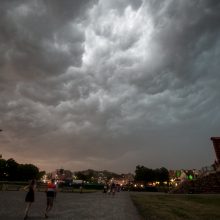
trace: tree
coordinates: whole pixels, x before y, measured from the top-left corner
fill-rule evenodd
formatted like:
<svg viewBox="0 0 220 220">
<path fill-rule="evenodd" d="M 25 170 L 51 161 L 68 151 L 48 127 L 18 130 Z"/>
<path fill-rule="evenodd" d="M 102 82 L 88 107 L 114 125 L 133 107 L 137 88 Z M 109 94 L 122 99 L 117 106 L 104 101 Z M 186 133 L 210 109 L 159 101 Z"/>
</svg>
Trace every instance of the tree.
<svg viewBox="0 0 220 220">
<path fill-rule="evenodd" d="M 138 181 L 143 181 L 145 178 L 145 167 L 143 166 L 138 165 L 137 167 L 136 165 L 135 176 L 135 180 Z"/>
<path fill-rule="evenodd" d="M 45 172 L 43 171 L 39 172 L 39 170 L 35 165 L 31 164 L 20 164 L 16 162 L 13 158 L 11 158 L 7 160 L 3 159 L 0 159 L 0 180 L 16 181 L 16 180 L 21 181 L 26 181 L 32 179 L 40 179 L 43 174 L 44 176 Z"/>
<path fill-rule="evenodd" d="M 28 181 L 26 180 L 34 179 L 38 179 L 39 174 L 39 170 L 35 165 L 31 164 L 19 164 L 18 169 L 18 179 L 16 180 Z"/>
<path fill-rule="evenodd" d="M 136 165 L 135 176 L 135 180 L 139 181 L 143 181 L 147 183 L 150 182 L 152 182 L 154 179 L 154 173 L 152 169 L 147 168 L 143 166 L 138 165 L 137 167 Z"/>
<path fill-rule="evenodd" d="M 4 159 L 0 159 L 0 181 L 3 181 L 7 179 L 6 166 L 6 160 Z"/>
<path fill-rule="evenodd" d="M 7 179 L 12 181 L 17 179 L 17 173 L 18 175 L 17 171 L 18 167 L 19 164 L 13 159 L 11 158 L 7 160 L 6 163 L 6 171 Z"/>
<path fill-rule="evenodd" d="M 83 174 L 83 173 L 79 171 L 80 172 L 76 172 L 75 174 L 78 180 L 88 181 L 87 180 L 87 176 Z"/>
<path fill-rule="evenodd" d="M 94 178 L 94 171 L 90 169 L 89 171 L 88 169 L 88 174 L 86 176 L 87 181 L 92 182 Z"/>
<path fill-rule="evenodd" d="M 169 180 L 169 172 L 165 167 L 161 167 L 160 170 L 160 182 L 170 181 Z"/>
<path fill-rule="evenodd" d="M 165 181 L 169 181 L 169 173 L 167 169 L 163 167 L 162 168 L 153 170 L 143 166 L 138 165 L 137 167 L 136 165 L 135 176 L 135 180 L 140 181 L 144 181 L 145 183 L 154 182 L 152 181 L 157 181 L 161 182 L 161 183 Z"/>
<path fill-rule="evenodd" d="M 46 172 L 44 171 L 40 171 L 37 176 L 38 181 L 39 180 L 45 175 L 46 175 Z"/>
</svg>

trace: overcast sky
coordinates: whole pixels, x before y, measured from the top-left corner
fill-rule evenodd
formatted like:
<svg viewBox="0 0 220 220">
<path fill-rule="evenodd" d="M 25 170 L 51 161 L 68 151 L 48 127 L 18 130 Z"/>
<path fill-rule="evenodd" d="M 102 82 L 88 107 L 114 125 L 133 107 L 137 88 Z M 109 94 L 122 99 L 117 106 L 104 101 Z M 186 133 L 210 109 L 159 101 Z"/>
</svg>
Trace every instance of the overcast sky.
<svg viewBox="0 0 220 220">
<path fill-rule="evenodd" d="M 220 136 L 220 0 L 84 0 L 30 0 L 24 1 L 0 0 L 0 128 L 4 130 L 0 134 L 0 152 L 6 160 L 11 157 L 20 163 L 33 163 L 43 170 L 50 171 L 60 168 L 75 170 L 91 169 L 101 170 L 105 169 L 118 172 L 133 172 L 138 164 L 151 168 L 159 168 L 163 166 L 169 169 L 181 169 L 200 168 L 213 163 L 215 159 L 214 149 L 210 140 L 210 136 Z"/>
</svg>

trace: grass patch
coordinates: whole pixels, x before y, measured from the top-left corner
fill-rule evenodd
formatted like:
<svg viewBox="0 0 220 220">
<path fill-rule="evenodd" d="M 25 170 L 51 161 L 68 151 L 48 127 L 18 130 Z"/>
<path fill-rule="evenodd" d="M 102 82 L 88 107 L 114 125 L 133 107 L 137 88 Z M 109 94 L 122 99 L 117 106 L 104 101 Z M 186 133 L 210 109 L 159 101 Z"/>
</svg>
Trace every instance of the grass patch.
<svg viewBox="0 0 220 220">
<path fill-rule="evenodd" d="M 144 219 L 162 219 L 166 220 L 179 219 L 201 219 L 208 220 L 212 219 L 214 220 L 220 219 L 220 213 L 219 209 L 220 205 L 220 195 L 218 194 L 209 195 L 205 194 L 195 195 L 188 194 L 186 195 L 160 194 L 154 193 L 156 194 L 148 193 L 131 193 L 132 200 L 140 213 Z"/>
</svg>

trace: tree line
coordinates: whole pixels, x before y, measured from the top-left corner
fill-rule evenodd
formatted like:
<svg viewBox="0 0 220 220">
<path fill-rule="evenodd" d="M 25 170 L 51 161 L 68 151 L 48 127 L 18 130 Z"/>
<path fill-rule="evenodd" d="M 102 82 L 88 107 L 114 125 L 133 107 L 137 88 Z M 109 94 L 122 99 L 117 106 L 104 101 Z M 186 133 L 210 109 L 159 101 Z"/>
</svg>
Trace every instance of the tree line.
<svg viewBox="0 0 220 220">
<path fill-rule="evenodd" d="M 102 173 L 101 175 L 105 177 L 106 179 L 106 181 L 108 181 L 112 178 L 116 178 L 116 179 L 121 177 L 121 175 L 111 172 L 104 170 L 106 171 L 97 171 L 90 169 L 87 170 L 74 172 L 77 179 L 85 181 L 97 183 L 98 181 L 98 179 L 100 175 L 100 173 Z"/>
<path fill-rule="evenodd" d="M 13 158 L 11 158 L 7 160 L 0 158 L 0 181 L 27 181 L 31 179 L 36 179 L 38 180 L 42 178 L 42 176 L 46 174 L 45 171 L 40 171 L 35 165 L 31 164 L 20 164 L 16 162 Z M 137 181 L 142 181 L 146 184 L 157 181 L 158 182 L 162 183 L 166 181 L 169 181 L 169 173 L 167 169 L 163 167 L 158 169 L 151 169 L 144 166 L 137 165 L 136 167 L 134 179 Z M 85 172 L 76 172 L 77 179 L 79 179 L 89 181 L 94 181 L 93 177 L 97 176 L 96 172 L 92 170 L 88 170 Z M 108 172 L 108 177 L 107 179 L 120 177 L 120 175 Z"/>
<path fill-rule="evenodd" d="M 45 171 L 40 171 L 35 165 L 31 164 L 20 164 L 16 162 L 13 158 L 11 158 L 7 160 L 1 158 L 0 161 L 0 181 L 27 181 L 31 179 L 34 179 L 39 180 L 45 173 Z"/>
<path fill-rule="evenodd" d="M 161 184 L 166 181 L 169 181 L 169 172 L 166 168 L 162 167 L 158 169 L 152 169 L 142 166 L 138 165 L 137 167 L 136 165 L 135 176 L 135 180 L 138 181 L 142 181 L 147 184 L 147 183 L 154 182 L 156 181 L 161 183 Z"/>
<path fill-rule="evenodd" d="M 155 169 L 151 169 L 144 166 L 137 165 L 136 168 L 134 177 L 135 181 L 139 181 L 144 182 L 145 186 L 146 185 L 149 183 L 156 182 L 160 182 L 158 183 L 162 184 L 167 181 L 168 183 L 169 179 L 169 171 L 164 167 L 159 168 Z M 91 170 L 87 170 L 85 171 L 81 171 L 75 172 L 75 175 L 77 178 L 78 179 L 91 182 L 94 182 L 98 180 L 99 173 L 97 171 Z M 114 173 L 111 173 L 106 171 L 104 174 L 104 177 L 105 175 L 107 181 L 113 178 L 117 179 L 118 178 L 123 178 L 123 175 L 119 175 Z"/>
</svg>

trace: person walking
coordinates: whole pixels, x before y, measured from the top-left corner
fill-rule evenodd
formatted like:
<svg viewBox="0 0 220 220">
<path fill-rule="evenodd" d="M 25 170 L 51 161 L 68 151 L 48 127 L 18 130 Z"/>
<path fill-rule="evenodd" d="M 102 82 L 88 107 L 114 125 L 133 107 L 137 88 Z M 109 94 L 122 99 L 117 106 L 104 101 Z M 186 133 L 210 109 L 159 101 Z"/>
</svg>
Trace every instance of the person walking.
<svg viewBox="0 0 220 220">
<path fill-rule="evenodd" d="M 24 219 L 25 220 L 28 218 L 28 214 L 31 206 L 35 199 L 35 192 L 36 186 L 36 182 L 33 178 L 28 186 L 24 187 L 25 190 L 28 189 L 28 191 L 25 198 L 25 202 L 28 204 L 26 206 Z"/>
<path fill-rule="evenodd" d="M 48 214 L 51 210 L 53 206 L 54 199 L 56 196 L 57 191 L 56 186 L 54 178 L 50 183 L 48 183 L 46 192 L 47 200 L 47 205 L 45 213 L 45 218 L 48 218 Z"/>
<path fill-rule="evenodd" d="M 107 189 L 108 189 L 107 183 L 105 183 L 103 189 L 103 193 L 107 193 Z"/>
<path fill-rule="evenodd" d="M 111 193 L 114 197 L 116 189 L 116 184 L 113 182 L 112 182 L 110 187 L 111 191 Z"/>
</svg>

